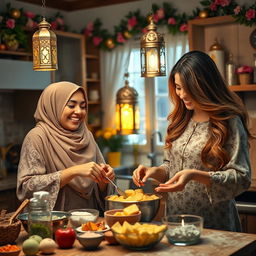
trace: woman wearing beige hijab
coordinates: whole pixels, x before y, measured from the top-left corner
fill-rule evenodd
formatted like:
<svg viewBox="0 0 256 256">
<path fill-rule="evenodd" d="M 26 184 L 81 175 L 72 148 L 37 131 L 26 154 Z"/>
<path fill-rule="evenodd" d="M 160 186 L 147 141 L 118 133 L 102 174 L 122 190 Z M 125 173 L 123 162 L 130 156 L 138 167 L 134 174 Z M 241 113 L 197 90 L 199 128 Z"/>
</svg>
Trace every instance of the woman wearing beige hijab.
<svg viewBox="0 0 256 256">
<path fill-rule="evenodd" d="M 44 90 L 39 99 L 36 111 L 34 115 L 36 122 L 36 126 L 28 133 L 23 142 L 18 170 L 17 185 L 17 197 L 21 200 L 32 197 L 33 192 L 42 190 L 50 192 L 50 203 L 51 209 L 68 211 L 68 210 L 80 208 L 95 208 L 104 211 L 104 197 L 113 192 L 104 176 L 114 179 L 114 170 L 108 165 L 106 165 L 103 157 L 91 133 L 86 126 L 85 121 L 88 109 L 86 93 L 83 88 L 72 83 L 68 82 L 58 82 L 50 85 Z"/>
</svg>

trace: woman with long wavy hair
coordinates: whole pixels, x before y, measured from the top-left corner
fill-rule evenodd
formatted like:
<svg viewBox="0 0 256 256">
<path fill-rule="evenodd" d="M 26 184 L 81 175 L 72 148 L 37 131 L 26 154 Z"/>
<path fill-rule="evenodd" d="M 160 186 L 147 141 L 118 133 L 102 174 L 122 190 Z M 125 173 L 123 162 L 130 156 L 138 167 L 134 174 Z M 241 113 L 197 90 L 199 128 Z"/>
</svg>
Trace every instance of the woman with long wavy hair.
<svg viewBox="0 0 256 256">
<path fill-rule="evenodd" d="M 164 162 L 161 166 L 151 168 L 140 165 L 133 173 L 133 180 L 136 185 L 143 186 L 149 177 L 156 179 L 161 183 L 155 190 L 159 192 L 168 192 L 167 214 L 195 214 L 204 217 L 204 227 L 224 230 L 241 231 L 240 222 L 234 199 L 238 195 L 249 188 L 251 181 L 251 169 L 249 160 L 248 143 L 249 133 L 247 124 L 248 118 L 246 110 L 241 100 L 236 94 L 229 90 L 225 82 L 221 76 L 214 62 L 207 54 L 197 51 L 191 51 L 182 56 L 172 69 L 169 79 L 169 90 L 170 98 L 174 105 L 174 109 L 168 117 L 169 124 L 165 141 Z"/>
</svg>

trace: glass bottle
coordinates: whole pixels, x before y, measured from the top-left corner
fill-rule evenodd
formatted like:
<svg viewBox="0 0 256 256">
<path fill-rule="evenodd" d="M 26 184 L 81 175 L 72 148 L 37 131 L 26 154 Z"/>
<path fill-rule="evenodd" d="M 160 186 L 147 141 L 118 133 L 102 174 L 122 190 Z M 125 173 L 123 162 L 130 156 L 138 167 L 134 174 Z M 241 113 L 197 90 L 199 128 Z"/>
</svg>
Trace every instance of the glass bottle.
<svg viewBox="0 0 256 256">
<path fill-rule="evenodd" d="M 226 80 L 228 85 L 236 85 L 237 83 L 237 81 L 235 71 L 236 68 L 234 63 L 233 60 L 233 56 L 230 52 L 229 57 L 229 58 L 226 64 Z"/>
<path fill-rule="evenodd" d="M 33 198 L 30 199 L 29 207 L 28 222 L 28 227 L 29 235 L 38 235 L 42 237 L 43 238 L 52 238 L 52 231 L 51 220 L 52 216 L 51 215 L 51 211 L 49 205 L 49 193 L 45 191 L 39 191 L 33 193 Z"/>
</svg>

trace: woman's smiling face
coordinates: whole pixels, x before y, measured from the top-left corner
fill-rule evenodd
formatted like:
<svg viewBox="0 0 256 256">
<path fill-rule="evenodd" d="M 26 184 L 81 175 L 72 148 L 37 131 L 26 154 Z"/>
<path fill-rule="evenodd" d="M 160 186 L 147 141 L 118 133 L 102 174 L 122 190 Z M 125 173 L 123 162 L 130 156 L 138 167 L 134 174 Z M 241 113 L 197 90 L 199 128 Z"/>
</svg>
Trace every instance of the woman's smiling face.
<svg viewBox="0 0 256 256">
<path fill-rule="evenodd" d="M 193 110 L 195 109 L 195 105 L 193 101 L 190 97 L 186 92 L 184 88 L 183 84 L 180 77 L 179 73 L 176 73 L 174 76 L 175 83 L 176 93 L 180 99 L 184 102 L 185 105 L 188 110 Z"/>
<path fill-rule="evenodd" d="M 82 91 L 81 90 L 77 90 L 70 98 L 67 103 L 63 110 L 60 121 L 61 126 L 64 128 L 71 131 L 75 131 L 80 127 L 81 123 L 85 120 L 86 112 L 86 103 L 84 95 Z"/>
</svg>

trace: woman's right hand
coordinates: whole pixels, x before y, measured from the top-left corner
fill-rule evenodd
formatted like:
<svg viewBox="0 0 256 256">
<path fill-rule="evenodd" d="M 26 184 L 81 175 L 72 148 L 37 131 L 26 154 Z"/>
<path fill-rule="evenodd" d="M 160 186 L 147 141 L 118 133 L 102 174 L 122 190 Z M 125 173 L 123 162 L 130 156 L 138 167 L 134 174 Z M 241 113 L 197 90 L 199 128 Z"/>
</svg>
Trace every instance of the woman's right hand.
<svg viewBox="0 0 256 256">
<path fill-rule="evenodd" d="M 139 187 L 144 186 L 148 178 L 152 177 L 153 173 L 154 173 L 155 169 L 154 167 L 148 167 L 141 165 L 139 165 L 137 169 L 135 169 L 132 176 L 134 184 L 138 186 Z"/>
<path fill-rule="evenodd" d="M 103 182 L 104 178 L 103 174 L 101 173 L 104 171 L 103 167 L 98 164 L 97 164 L 94 162 L 90 162 L 88 163 L 84 163 L 86 164 L 79 165 L 80 172 L 78 173 L 82 176 L 84 176 L 90 178 L 96 182 L 99 183 L 99 182 Z"/>
</svg>

